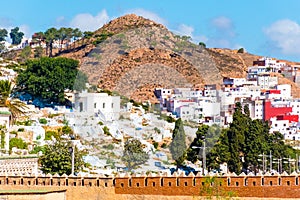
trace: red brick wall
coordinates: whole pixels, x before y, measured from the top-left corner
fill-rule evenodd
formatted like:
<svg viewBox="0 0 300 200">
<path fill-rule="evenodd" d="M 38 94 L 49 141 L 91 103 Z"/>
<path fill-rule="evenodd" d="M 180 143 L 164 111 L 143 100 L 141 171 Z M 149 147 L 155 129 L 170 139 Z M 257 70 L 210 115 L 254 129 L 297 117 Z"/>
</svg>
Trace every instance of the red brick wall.
<svg viewBox="0 0 300 200">
<path fill-rule="evenodd" d="M 159 177 L 118 177 L 114 178 L 106 177 L 47 177 L 13 176 L 0 176 L 0 189 L 37 189 L 54 188 L 67 189 L 66 196 L 72 199 L 77 199 L 82 196 L 93 199 L 105 194 L 108 195 L 104 199 L 108 197 L 116 197 L 123 194 L 130 195 L 153 195 L 176 196 L 187 196 L 214 195 L 215 193 L 209 193 L 207 189 L 211 189 L 211 191 L 228 193 L 232 193 L 236 196 L 241 197 L 276 198 L 300 198 L 300 188 L 298 176 L 243 176 L 217 177 L 213 183 L 208 182 L 207 178 L 199 176 L 193 177 L 187 177 L 183 176 L 177 177 L 169 176 Z"/>
<path fill-rule="evenodd" d="M 115 190 L 116 194 L 153 195 L 164 195 L 173 196 L 188 195 L 192 196 L 197 195 L 209 195 L 205 192 L 204 187 L 210 187 L 215 188 L 227 194 L 232 193 L 236 196 L 241 197 L 283 198 L 300 198 L 300 187 L 296 180 L 299 177 L 293 176 L 256 176 L 242 177 L 239 176 L 235 177 L 221 177 L 214 183 L 219 185 L 209 186 L 205 184 L 205 178 L 201 177 L 149 177 L 144 179 L 144 185 L 142 178 L 131 177 L 132 183 L 140 182 L 139 186 L 133 185 L 130 187 L 125 183 L 128 183 L 128 178 L 115 178 L 116 184 Z M 156 182 L 154 187 L 151 182 Z M 149 183 L 145 184 L 145 183 L 147 178 Z M 121 187 L 120 183 L 125 184 Z"/>
</svg>

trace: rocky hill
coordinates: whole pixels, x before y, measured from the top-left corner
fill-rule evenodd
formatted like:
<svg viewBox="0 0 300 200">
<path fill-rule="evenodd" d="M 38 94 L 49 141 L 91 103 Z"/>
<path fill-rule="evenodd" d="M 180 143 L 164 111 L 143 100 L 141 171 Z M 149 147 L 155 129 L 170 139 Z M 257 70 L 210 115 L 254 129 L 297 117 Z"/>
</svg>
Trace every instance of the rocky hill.
<svg viewBox="0 0 300 200">
<path fill-rule="evenodd" d="M 133 14 L 129 14 L 118 18 L 111 21 L 93 33 L 90 38 L 86 38 L 76 41 L 72 48 L 68 49 L 56 54 L 56 56 L 63 56 L 80 60 L 80 69 L 87 74 L 91 84 L 97 85 L 104 89 L 114 90 L 123 95 L 138 101 L 142 101 L 150 99 L 152 102 L 156 100 L 153 94 L 154 87 L 195 87 L 200 88 L 205 84 L 215 84 L 220 85 L 223 77 L 245 77 L 247 66 L 251 65 L 253 61 L 261 57 L 247 53 L 239 53 L 235 50 L 211 48 L 205 48 L 191 42 L 189 37 L 176 35 L 171 32 L 164 26 L 155 22 Z M 289 81 L 283 77 L 280 77 L 280 81 Z M 293 91 L 297 91 L 297 86 L 293 84 Z"/>
</svg>

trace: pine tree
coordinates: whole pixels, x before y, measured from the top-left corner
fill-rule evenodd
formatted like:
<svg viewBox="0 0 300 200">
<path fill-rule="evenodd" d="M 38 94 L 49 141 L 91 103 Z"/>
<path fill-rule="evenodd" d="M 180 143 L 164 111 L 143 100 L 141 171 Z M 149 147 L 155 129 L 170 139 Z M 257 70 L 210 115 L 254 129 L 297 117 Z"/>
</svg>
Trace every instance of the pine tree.
<svg viewBox="0 0 300 200">
<path fill-rule="evenodd" d="M 172 155 L 172 159 L 174 159 L 177 167 L 183 166 L 182 165 L 186 157 L 186 148 L 187 148 L 185 139 L 186 139 L 185 133 L 183 125 L 181 118 L 179 118 L 175 123 L 175 127 L 173 131 L 172 140 L 172 141 L 170 145 L 170 151 Z"/>
<path fill-rule="evenodd" d="M 205 137 L 209 129 L 209 126 L 207 125 L 201 125 L 198 129 L 196 133 L 196 139 L 195 137 L 189 148 L 187 151 L 187 160 L 188 160 L 194 163 L 197 161 L 199 154 L 203 155 L 202 154 L 198 152 L 201 151 L 198 148 L 194 149 L 192 148 L 193 146 L 198 147 L 202 147 L 203 145 L 203 140 Z"/>
<path fill-rule="evenodd" d="M 242 164 L 241 157 L 244 157 L 243 153 L 245 138 L 245 136 L 248 131 L 249 126 L 248 125 L 248 117 L 242 113 L 242 107 L 240 102 L 237 102 L 235 106 L 235 111 L 233 117 L 233 121 L 230 125 L 230 127 L 227 133 L 229 145 L 230 158 L 228 162 L 229 170 L 229 171 L 233 172 L 240 173 L 242 168 Z"/>
</svg>

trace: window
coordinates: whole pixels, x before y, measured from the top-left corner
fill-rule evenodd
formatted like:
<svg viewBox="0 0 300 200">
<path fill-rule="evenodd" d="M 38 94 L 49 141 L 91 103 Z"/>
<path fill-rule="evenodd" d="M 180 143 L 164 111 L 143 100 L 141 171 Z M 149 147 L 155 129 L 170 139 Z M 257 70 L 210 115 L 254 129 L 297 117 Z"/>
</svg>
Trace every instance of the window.
<svg viewBox="0 0 300 200">
<path fill-rule="evenodd" d="M 111 108 L 115 107 L 114 106 L 113 102 L 111 105 Z"/>
<path fill-rule="evenodd" d="M 97 103 L 94 103 L 94 108 L 97 108 Z"/>
<path fill-rule="evenodd" d="M 103 108 L 105 108 L 105 103 L 103 103 Z"/>
</svg>

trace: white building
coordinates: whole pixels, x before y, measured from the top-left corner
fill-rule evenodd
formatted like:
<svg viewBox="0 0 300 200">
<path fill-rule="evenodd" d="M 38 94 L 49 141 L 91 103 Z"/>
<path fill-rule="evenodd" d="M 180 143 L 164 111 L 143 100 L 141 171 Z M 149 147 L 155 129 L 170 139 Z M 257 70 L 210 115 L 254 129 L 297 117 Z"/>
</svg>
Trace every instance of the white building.
<svg viewBox="0 0 300 200">
<path fill-rule="evenodd" d="M 291 101 L 290 102 L 290 106 L 292 107 L 292 111 L 291 114 L 294 115 L 300 115 L 300 99 L 295 99 Z"/>
<path fill-rule="evenodd" d="M 205 100 L 202 100 L 198 101 L 198 106 L 199 112 L 198 114 L 204 117 L 207 117 L 220 116 L 220 103 L 218 102 L 212 102 Z"/>
<path fill-rule="evenodd" d="M 120 96 L 110 96 L 106 93 L 91 93 L 83 92 L 81 93 L 76 93 L 75 96 L 75 103 L 74 107 L 77 112 L 89 113 L 93 115 L 96 114 L 101 117 L 105 121 L 110 121 L 117 120 L 119 119 L 120 107 Z"/>
<path fill-rule="evenodd" d="M 177 117 L 182 119 L 183 120 L 191 120 L 195 118 L 194 115 L 195 117 L 195 108 L 196 104 L 192 105 L 187 105 L 178 107 L 175 109 L 176 115 Z"/>
<path fill-rule="evenodd" d="M 280 90 L 281 96 L 283 99 L 290 99 L 292 98 L 291 91 L 291 85 L 287 84 L 280 84 L 282 85 L 277 85 L 276 88 L 278 90 Z"/>
<path fill-rule="evenodd" d="M 278 84 L 278 78 L 276 77 L 271 77 L 269 73 L 263 73 L 259 75 L 258 74 L 257 81 L 257 85 L 261 87 L 262 89 L 266 89 L 273 88 Z"/>
</svg>

